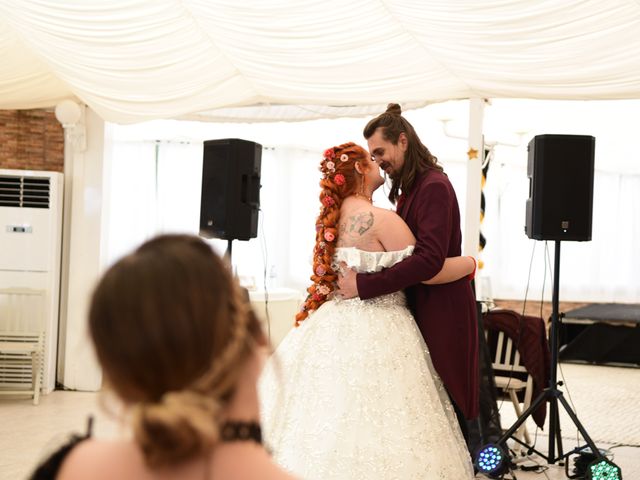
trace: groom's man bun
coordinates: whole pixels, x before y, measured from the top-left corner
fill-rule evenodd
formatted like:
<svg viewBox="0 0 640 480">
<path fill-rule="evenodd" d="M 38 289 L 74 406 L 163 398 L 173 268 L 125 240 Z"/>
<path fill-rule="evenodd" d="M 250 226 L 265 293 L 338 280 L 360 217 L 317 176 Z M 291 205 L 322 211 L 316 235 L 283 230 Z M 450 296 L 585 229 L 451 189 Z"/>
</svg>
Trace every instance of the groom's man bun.
<svg viewBox="0 0 640 480">
<path fill-rule="evenodd" d="M 395 115 L 401 115 L 402 111 L 400 105 L 396 103 L 389 103 L 387 106 L 386 112 L 384 113 L 387 113 Z"/>
</svg>

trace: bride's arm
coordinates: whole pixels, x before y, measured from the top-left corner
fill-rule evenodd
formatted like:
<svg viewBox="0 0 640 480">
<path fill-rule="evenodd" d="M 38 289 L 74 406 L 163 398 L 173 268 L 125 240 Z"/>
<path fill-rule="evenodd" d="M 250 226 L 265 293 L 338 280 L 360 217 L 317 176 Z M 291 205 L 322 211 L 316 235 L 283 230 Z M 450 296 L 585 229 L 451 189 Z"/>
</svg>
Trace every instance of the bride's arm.
<svg viewBox="0 0 640 480">
<path fill-rule="evenodd" d="M 382 244 L 385 250 L 400 250 L 406 248 L 406 245 L 415 245 L 415 238 L 405 222 L 394 212 L 376 208 L 375 211 L 378 221 L 376 231 L 378 239 Z M 450 283 L 466 276 L 473 278 L 471 274 L 475 272 L 476 266 L 476 260 L 472 257 L 464 256 L 446 258 L 442 268 L 435 276 L 422 282 L 429 285 L 436 284 Z"/>
<path fill-rule="evenodd" d="M 422 282 L 422 283 L 430 285 L 435 284 L 440 284 L 452 282 L 467 276 L 472 278 L 476 268 L 476 261 L 474 257 L 468 256 L 460 256 L 458 257 L 450 257 L 446 258 L 442 269 L 433 277 Z"/>
<path fill-rule="evenodd" d="M 398 215 L 391 211 L 376 208 L 377 227 L 376 231 L 378 240 L 381 242 L 385 250 L 400 250 L 406 248 L 406 245 L 415 245 L 415 238 L 406 224 Z M 476 260 L 472 257 L 464 256 L 446 258 L 442 268 L 435 276 L 422 282 L 429 285 L 436 284 L 450 283 L 466 276 L 473 278 L 471 274 L 475 272 L 476 266 Z"/>
</svg>

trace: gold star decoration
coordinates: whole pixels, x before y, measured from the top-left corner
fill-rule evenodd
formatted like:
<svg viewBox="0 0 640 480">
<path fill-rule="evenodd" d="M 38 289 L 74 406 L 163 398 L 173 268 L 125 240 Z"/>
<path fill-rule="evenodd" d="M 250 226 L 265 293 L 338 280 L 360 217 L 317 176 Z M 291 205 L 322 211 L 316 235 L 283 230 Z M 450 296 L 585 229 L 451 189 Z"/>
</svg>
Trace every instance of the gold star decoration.
<svg viewBox="0 0 640 480">
<path fill-rule="evenodd" d="M 474 149 L 475 148 L 470 148 L 467 153 L 469 160 L 476 159 L 478 158 L 478 150 Z"/>
</svg>

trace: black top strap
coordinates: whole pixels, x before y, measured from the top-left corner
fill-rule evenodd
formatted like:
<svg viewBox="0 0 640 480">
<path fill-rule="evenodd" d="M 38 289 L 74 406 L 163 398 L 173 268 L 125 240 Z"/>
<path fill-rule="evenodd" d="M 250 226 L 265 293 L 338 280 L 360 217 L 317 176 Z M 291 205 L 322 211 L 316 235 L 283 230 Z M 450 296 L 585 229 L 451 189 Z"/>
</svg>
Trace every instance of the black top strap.
<svg viewBox="0 0 640 480">
<path fill-rule="evenodd" d="M 30 477 L 30 480 L 55 480 L 65 459 L 72 450 L 81 442 L 91 437 L 92 436 L 93 422 L 93 417 L 89 416 L 87 424 L 87 431 L 85 435 L 73 434 L 68 441 L 46 459 L 42 461 Z"/>
</svg>

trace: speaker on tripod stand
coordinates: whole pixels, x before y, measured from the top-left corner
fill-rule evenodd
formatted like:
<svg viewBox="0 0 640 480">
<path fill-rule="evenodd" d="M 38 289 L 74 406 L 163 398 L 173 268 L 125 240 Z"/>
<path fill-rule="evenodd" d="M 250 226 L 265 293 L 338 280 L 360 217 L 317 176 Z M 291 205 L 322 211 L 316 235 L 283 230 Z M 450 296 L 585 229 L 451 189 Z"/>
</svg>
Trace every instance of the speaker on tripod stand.
<svg viewBox="0 0 640 480">
<path fill-rule="evenodd" d="M 595 452 L 595 460 L 589 465 L 585 478 L 615 480 L 622 478 L 619 467 L 607 460 L 592 440 L 558 388 L 557 374 L 558 354 L 560 253 L 560 241 L 590 241 L 592 234 L 593 188 L 594 170 L 595 138 L 591 136 L 575 135 L 538 135 L 531 140 L 528 146 L 528 161 L 527 174 L 530 181 L 529 197 L 526 203 L 526 218 L 525 233 L 530 239 L 555 241 L 551 326 L 549 339 L 551 355 L 549 386 L 538 396 L 496 443 L 482 448 L 476 458 L 476 469 L 491 476 L 500 475 L 508 465 L 506 441 L 510 438 L 546 459 L 549 465 L 565 459 L 570 455 L 580 452 L 589 447 L 591 452 Z M 549 401 L 549 436 L 548 451 L 546 455 L 515 437 L 514 433 L 541 404 Z M 577 447 L 569 453 L 563 453 L 558 407 L 560 403 L 584 438 L 586 445 Z"/>
<path fill-rule="evenodd" d="M 200 235 L 206 238 L 226 239 L 228 243 L 226 255 L 231 262 L 232 240 L 248 240 L 257 236 L 260 202 L 260 185 L 262 146 L 255 142 L 239 139 L 218 139 L 204 141 L 200 215 Z"/>
</svg>

